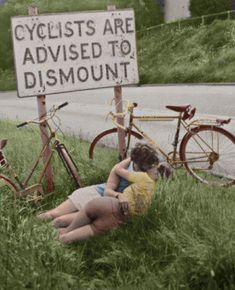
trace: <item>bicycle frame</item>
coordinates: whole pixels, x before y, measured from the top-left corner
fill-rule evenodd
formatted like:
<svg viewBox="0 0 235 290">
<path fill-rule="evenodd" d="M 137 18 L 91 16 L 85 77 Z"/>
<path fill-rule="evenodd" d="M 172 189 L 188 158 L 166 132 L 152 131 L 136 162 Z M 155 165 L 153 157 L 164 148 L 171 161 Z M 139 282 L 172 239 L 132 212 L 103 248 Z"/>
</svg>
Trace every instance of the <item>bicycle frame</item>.
<svg viewBox="0 0 235 290">
<path fill-rule="evenodd" d="M 49 165 L 54 152 L 52 149 L 50 154 L 46 160 L 44 160 L 44 164 L 38 175 L 36 182 L 32 186 L 27 185 L 30 183 L 32 177 L 40 162 L 43 158 L 44 153 L 47 148 L 52 142 L 52 140 L 54 137 L 51 133 L 48 139 L 48 140 L 41 149 L 38 156 L 34 162 L 26 177 L 24 181 L 21 181 L 19 177 L 16 173 L 12 166 L 8 163 L 7 163 L 5 167 L 7 172 L 10 176 L 13 180 L 14 179 L 17 185 L 17 196 L 22 197 L 30 193 L 32 193 L 36 191 L 40 193 L 41 194 L 43 194 L 43 190 L 41 184 L 42 180 Z"/>
<path fill-rule="evenodd" d="M 180 164 L 183 164 L 184 162 L 180 160 L 177 160 L 176 155 L 177 157 L 177 149 L 179 141 L 179 136 L 182 125 L 186 131 L 189 131 L 188 127 L 190 126 L 182 119 L 183 114 L 181 112 L 177 115 L 155 116 L 151 116 L 147 115 L 139 116 L 133 115 L 133 112 L 130 111 L 129 125 L 128 128 L 129 129 L 135 128 L 145 139 L 161 153 L 172 166 Z M 145 121 L 171 121 L 178 120 L 173 143 L 172 142 L 173 148 L 173 156 L 171 157 L 166 153 L 162 147 L 147 134 L 143 131 L 134 122 L 134 120 Z M 129 143 L 130 135 L 129 133 L 128 139 L 128 143 Z M 129 146 L 129 144 L 127 144 L 127 149 Z"/>
<path fill-rule="evenodd" d="M 7 171 L 7 174 L 16 182 L 14 183 L 6 176 L 1 175 L 1 178 L 8 183 L 12 183 L 14 188 L 15 193 L 17 197 L 22 197 L 27 195 L 31 193 L 37 192 L 43 195 L 42 180 L 51 161 L 53 155 L 55 151 L 57 151 L 65 167 L 68 172 L 73 178 L 76 184 L 76 188 L 81 187 L 80 177 L 78 173 L 78 170 L 71 156 L 66 148 L 64 144 L 62 144 L 56 136 L 56 132 L 52 128 L 49 122 L 55 115 L 56 109 L 54 109 L 49 117 L 45 116 L 45 118 L 37 122 L 33 121 L 24 122 L 16 127 L 21 127 L 29 123 L 42 124 L 48 128 L 49 134 L 46 142 L 42 147 L 39 152 L 39 153 L 24 180 L 25 181 L 21 181 L 19 177 L 16 173 L 12 166 L 7 161 L 1 149 L 1 158 L 5 161 L 2 167 Z M 29 185 L 33 176 L 41 161 L 45 161 L 37 176 L 36 184 Z M 46 159 L 44 159 L 44 154 L 48 147 L 51 147 L 50 153 Z M 59 109 L 69 103 L 65 103 L 56 108 Z M 6 145 L 6 140 L 4 140 L 2 148 Z M 56 128 L 59 129 L 59 126 Z"/>
<path fill-rule="evenodd" d="M 177 156 L 178 152 L 177 152 L 179 141 L 179 135 L 182 127 L 185 129 L 186 133 L 190 133 L 193 128 L 203 125 L 217 126 L 218 127 L 223 125 L 229 123 L 231 119 L 225 120 L 203 119 L 198 119 L 191 122 L 190 123 L 186 122 L 186 119 L 190 119 L 194 116 L 196 108 L 192 108 L 190 113 L 186 111 L 188 110 L 181 111 L 176 115 L 144 115 L 138 116 L 133 113 L 134 109 L 138 104 L 134 103 L 128 106 L 127 112 L 115 115 L 124 116 L 129 112 L 129 124 L 127 128 L 124 127 L 119 124 L 113 119 L 114 123 L 119 127 L 125 130 L 127 129 L 127 141 L 126 152 L 129 148 L 132 128 L 135 128 L 138 133 L 142 136 L 153 146 L 159 151 L 162 155 L 172 167 L 185 164 L 190 160 L 183 160 L 179 157 L 178 159 Z M 154 140 L 138 126 L 136 124 L 133 120 L 146 121 L 153 121 L 157 122 L 166 121 L 172 121 L 177 120 L 176 131 L 175 130 L 174 140 L 172 144 L 173 146 L 172 157 Z M 211 155 L 210 157 L 208 153 L 207 156 L 211 163 L 214 163 L 216 160 L 216 155 Z M 199 136 L 195 134 L 210 150 L 214 151 L 213 150 L 208 143 Z M 194 141 L 202 148 L 197 139 L 193 136 Z M 191 160 L 191 164 L 195 161 Z M 188 115 L 184 116 L 186 112 Z M 110 114 L 114 117 L 113 113 Z"/>
</svg>

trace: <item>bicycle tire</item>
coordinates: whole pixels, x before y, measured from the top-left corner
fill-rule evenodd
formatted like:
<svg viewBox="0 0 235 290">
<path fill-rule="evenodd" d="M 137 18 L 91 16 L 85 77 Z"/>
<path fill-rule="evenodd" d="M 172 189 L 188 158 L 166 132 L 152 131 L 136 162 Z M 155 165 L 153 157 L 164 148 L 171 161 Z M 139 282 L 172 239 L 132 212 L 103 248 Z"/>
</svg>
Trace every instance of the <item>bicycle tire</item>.
<svg viewBox="0 0 235 290">
<path fill-rule="evenodd" d="M 14 182 L 9 178 L 6 176 L 1 174 L 0 177 L 0 189 L 1 193 L 3 189 L 5 187 L 8 189 L 10 189 L 14 196 L 14 203 L 18 194 L 16 193 L 18 193 L 18 189 Z"/>
<path fill-rule="evenodd" d="M 193 177 L 202 182 L 211 186 L 228 187 L 235 184 L 235 136 L 222 128 L 216 126 L 202 125 L 203 126 L 196 127 L 190 130 L 190 132 L 186 133 L 182 140 L 180 147 L 180 157 L 183 162 L 186 169 Z"/>
<path fill-rule="evenodd" d="M 90 145 L 89 150 L 89 158 L 95 160 L 97 160 L 96 161 L 98 165 L 99 161 L 108 165 L 110 161 L 113 164 L 121 160 L 117 150 L 118 138 L 118 132 L 117 128 L 113 128 L 104 131 L 97 135 L 93 140 Z M 131 136 L 130 137 L 131 141 L 128 148 L 126 148 L 126 153 L 131 146 L 132 148 L 132 143 L 134 143 L 138 141 L 139 140 L 143 139 L 143 136 L 136 132 L 131 130 L 130 134 Z M 128 133 L 126 132 L 125 136 L 126 140 L 126 144 L 128 144 L 127 139 L 128 141 Z M 99 159 L 98 155 L 102 155 Z M 107 160 L 104 162 L 103 158 Z"/>
<path fill-rule="evenodd" d="M 66 169 L 68 173 L 74 181 L 76 186 L 76 188 L 78 188 L 82 187 L 82 185 L 80 177 L 78 168 L 75 163 L 64 144 L 58 143 L 56 145 L 56 149 Z"/>
</svg>

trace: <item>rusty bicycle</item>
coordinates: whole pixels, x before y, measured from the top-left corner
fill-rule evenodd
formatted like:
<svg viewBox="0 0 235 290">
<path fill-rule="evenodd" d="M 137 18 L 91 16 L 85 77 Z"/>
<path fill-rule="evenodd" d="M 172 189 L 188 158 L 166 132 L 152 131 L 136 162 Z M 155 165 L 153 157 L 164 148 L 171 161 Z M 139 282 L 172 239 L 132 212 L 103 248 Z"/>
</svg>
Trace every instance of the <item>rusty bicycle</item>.
<svg viewBox="0 0 235 290">
<path fill-rule="evenodd" d="M 134 110 L 138 105 L 137 103 L 127 102 L 127 107 L 124 112 L 118 113 L 110 112 L 109 115 L 116 127 L 111 129 L 106 130 L 97 135 L 90 144 L 89 153 L 89 157 L 94 160 L 99 156 L 102 147 L 108 148 L 115 155 L 117 151 L 109 148 L 117 148 L 117 127 L 123 129 L 125 133 L 126 144 L 125 151 L 126 156 L 132 142 L 139 140 L 144 139 L 155 147 L 158 152 L 162 155 L 163 159 L 169 163 L 172 167 L 176 168 L 183 165 L 188 172 L 195 178 L 201 182 L 213 186 L 229 187 L 235 184 L 235 136 L 221 127 L 229 123 L 232 119 L 215 119 L 209 118 L 192 120 L 195 115 L 196 109 L 190 105 L 176 106 L 166 106 L 166 108 L 174 112 L 176 115 L 135 115 Z M 142 121 L 153 121 L 155 122 L 176 120 L 176 128 L 172 144 L 174 150 L 167 152 L 154 140 L 136 124 L 135 120 Z M 117 118 L 128 116 L 127 126 L 122 126 L 117 122 Z M 180 133 L 182 126 L 185 131 L 185 135 L 180 139 Z"/>
<path fill-rule="evenodd" d="M 43 145 L 35 159 L 32 166 L 24 180 L 21 180 L 15 170 L 6 157 L 4 153 L 4 149 L 7 144 L 7 139 L 0 140 L 0 190 L 7 186 L 14 194 L 14 200 L 18 197 L 24 197 L 32 195 L 31 200 L 36 202 L 41 199 L 44 194 L 42 183 L 45 174 L 54 153 L 57 152 L 68 173 L 74 182 L 76 189 L 82 186 L 78 169 L 71 155 L 64 144 L 57 137 L 56 133 L 60 128 L 61 121 L 57 115 L 57 111 L 68 105 L 68 101 L 58 106 L 54 106 L 40 119 L 29 120 L 17 125 L 17 129 L 29 124 L 36 124 L 46 126 L 48 130 L 48 135 L 47 142 Z M 42 163 L 44 152 L 50 146 L 51 151 L 47 158 Z M 41 163 L 43 164 L 36 174 L 36 182 L 32 181 L 32 178 Z"/>
</svg>

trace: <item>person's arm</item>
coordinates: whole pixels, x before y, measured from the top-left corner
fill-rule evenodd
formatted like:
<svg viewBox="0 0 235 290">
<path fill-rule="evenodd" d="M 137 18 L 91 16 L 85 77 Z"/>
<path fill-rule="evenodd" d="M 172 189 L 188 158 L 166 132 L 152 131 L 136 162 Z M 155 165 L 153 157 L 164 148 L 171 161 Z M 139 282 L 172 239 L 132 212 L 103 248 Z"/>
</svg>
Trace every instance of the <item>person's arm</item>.
<svg viewBox="0 0 235 290">
<path fill-rule="evenodd" d="M 128 181 L 129 181 L 129 171 L 127 169 L 120 166 L 119 165 L 119 164 L 115 166 L 114 169 L 116 175 L 125 179 Z"/>
<path fill-rule="evenodd" d="M 117 197 L 118 193 L 117 191 L 114 190 L 118 187 L 118 186 L 120 178 L 115 172 L 114 168 L 113 168 L 110 173 L 105 187 L 105 192 L 104 192 L 106 196 L 115 197 Z"/>
<path fill-rule="evenodd" d="M 128 213 L 128 200 L 124 195 L 119 192 L 115 191 L 115 190 L 117 187 L 120 179 L 119 175 L 116 174 L 116 167 L 115 167 L 111 170 L 106 186 L 105 191 L 105 195 L 112 197 L 117 198 L 120 204 L 124 215 L 127 215 Z M 122 169 L 125 170 L 127 169 Z"/>
<path fill-rule="evenodd" d="M 120 192 L 115 191 L 115 190 L 118 186 L 120 180 L 120 176 L 121 175 L 117 174 L 117 169 L 115 168 L 118 168 L 118 170 L 126 170 L 128 173 L 127 169 L 130 163 L 130 158 L 129 158 L 122 161 L 113 167 L 109 175 L 106 186 L 105 191 L 105 195 L 112 197 L 117 197 L 119 193 Z"/>
<path fill-rule="evenodd" d="M 122 166 L 122 164 L 118 164 L 113 168 L 116 175 L 117 176 L 121 177 L 127 180 L 127 181 L 131 181 L 129 177 L 130 175 L 129 171 L 128 171 L 127 167 Z M 117 194 L 116 197 L 117 198 L 118 198 L 123 214 L 126 215 L 128 214 L 129 205 L 129 201 L 127 197 L 125 195 L 121 194 Z"/>
</svg>

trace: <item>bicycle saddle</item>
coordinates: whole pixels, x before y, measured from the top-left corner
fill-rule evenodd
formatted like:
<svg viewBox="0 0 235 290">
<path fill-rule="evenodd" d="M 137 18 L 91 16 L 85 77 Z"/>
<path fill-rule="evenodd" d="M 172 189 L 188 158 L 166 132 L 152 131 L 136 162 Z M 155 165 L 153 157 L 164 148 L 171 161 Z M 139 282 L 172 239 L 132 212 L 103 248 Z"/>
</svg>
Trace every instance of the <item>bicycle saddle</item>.
<svg viewBox="0 0 235 290">
<path fill-rule="evenodd" d="M 7 143 L 7 139 L 3 139 L 1 140 L 0 141 L 0 150 L 1 150 L 5 147 Z"/>
<path fill-rule="evenodd" d="M 174 111 L 179 112 L 183 112 L 187 110 L 187 109 L 191 107 L 191 105 L 187 105 L 177 106 L 167 105 L 166 108 L 167 108 Z"/>
</svg>

